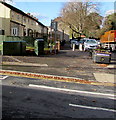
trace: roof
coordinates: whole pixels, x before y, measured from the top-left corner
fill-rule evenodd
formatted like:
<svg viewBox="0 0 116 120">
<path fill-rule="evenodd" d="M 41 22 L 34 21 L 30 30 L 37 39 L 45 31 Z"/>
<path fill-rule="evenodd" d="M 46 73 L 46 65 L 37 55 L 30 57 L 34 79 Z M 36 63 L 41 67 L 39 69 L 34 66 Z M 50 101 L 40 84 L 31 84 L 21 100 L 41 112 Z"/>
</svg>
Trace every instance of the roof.
<svg viewBox="0 0 116 120">
<path fill-rule="evenodd" d="M 85 35 L 81 35 L 81 38 L 85 38 L 86 36 Z"/>
<path fill-rule="evenodd" d="M 53 20 L 57 22 L 58 22 L 62 20 L 62 17 L 58 17 Z"/>
<path fill-rule="evenodd" d="M 0 3 L 1 3 L 12 10 L 25 16 L 30 17 L 28 18 L 32 19 L 44 27 L 47 27 L 44 25 L 36 19 L 27 14 L 21 10 L 5 2 L 0 1 Z"/>
</svg>

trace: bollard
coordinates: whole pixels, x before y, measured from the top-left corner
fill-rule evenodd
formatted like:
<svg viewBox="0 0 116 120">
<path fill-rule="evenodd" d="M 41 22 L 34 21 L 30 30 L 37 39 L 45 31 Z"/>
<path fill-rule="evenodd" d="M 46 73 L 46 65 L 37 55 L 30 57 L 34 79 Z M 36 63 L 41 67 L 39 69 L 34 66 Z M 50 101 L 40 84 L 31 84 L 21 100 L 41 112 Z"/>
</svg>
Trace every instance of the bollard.
<svg viewBox="0 0 116 120">
<path fill-rule="evenodd" d="M 82 51 L 83 51 L 83 45 L 81 43 L 79 46 L 79 50 Z"/>
<path fill-rule="evenodd" d="M 73 49 L 71 50 L 75 51 L 75 44 L 73 44 Z"/>
</svg>

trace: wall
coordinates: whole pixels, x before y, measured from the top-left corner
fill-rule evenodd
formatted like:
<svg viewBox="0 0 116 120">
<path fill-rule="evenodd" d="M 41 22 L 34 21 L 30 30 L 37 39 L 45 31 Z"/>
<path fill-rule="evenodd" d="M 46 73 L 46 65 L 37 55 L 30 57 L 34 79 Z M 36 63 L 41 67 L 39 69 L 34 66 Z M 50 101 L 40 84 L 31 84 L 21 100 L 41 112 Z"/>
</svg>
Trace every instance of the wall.
<svg viewBox="0 0 116 120">
<path fill-rule="evenodd" d="M 6 30 L 5 31 L 5 35 L 10 35 L 10 9 L 5 6 L 4 5 L 0 3 L 0 29 Z"/>
</svg>

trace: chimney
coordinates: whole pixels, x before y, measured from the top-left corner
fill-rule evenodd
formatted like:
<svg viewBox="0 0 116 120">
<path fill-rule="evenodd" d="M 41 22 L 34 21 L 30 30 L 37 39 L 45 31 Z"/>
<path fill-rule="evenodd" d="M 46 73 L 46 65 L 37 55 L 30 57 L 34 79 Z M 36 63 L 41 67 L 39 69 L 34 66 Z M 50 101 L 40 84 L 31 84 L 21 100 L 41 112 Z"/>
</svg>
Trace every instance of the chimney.
<svg viewBox="0 0 116 120">
<path fill-rule="evenodd" d="M 26 14 L 30 16 L 30 13 L 28 13 Z"/>
</svg>

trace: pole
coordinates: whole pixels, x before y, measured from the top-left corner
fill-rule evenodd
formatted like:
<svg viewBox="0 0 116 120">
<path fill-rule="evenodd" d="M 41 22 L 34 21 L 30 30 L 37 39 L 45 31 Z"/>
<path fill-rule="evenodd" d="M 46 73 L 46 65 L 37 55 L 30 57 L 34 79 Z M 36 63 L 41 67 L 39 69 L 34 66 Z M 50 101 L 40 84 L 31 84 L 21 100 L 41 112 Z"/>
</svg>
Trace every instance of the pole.
<svg viewBox="0 0 116 120">
<path fill-rule="evenodd" d="M 110 42 L 109 44 L 110 40 L 110 32 L 108 35 L 108 49 L 110 49 Z"/>
<path fill-rule="evenodd" d="M 56 53 L 56 45 L 57 33 L 57 22 L 54 22 L 54 26 L 55 36 L 55 55 Z"/>
<path fill-rule="evenodd" d="M 55 29 L 55 55 L 56 53 L 56 39 L 57 31 Z"/>
<path fill-rule="evenodd" d="M 51 24 L 50 31 L 50 53 L 52 53 L 52 45 L 51 47 L 52 41 L 52 21 L 54 20 L 51 20 Z"/>
</svg>

